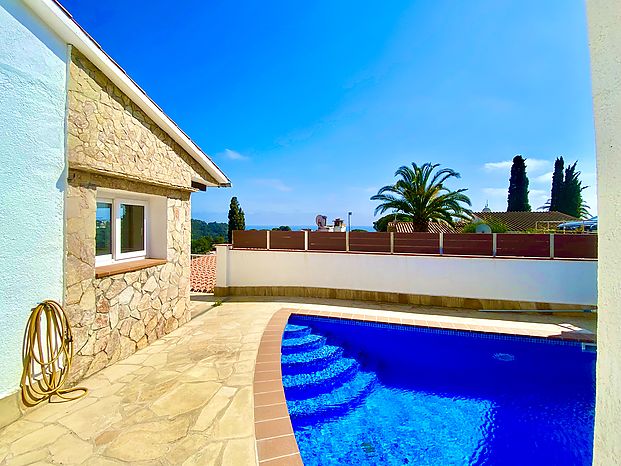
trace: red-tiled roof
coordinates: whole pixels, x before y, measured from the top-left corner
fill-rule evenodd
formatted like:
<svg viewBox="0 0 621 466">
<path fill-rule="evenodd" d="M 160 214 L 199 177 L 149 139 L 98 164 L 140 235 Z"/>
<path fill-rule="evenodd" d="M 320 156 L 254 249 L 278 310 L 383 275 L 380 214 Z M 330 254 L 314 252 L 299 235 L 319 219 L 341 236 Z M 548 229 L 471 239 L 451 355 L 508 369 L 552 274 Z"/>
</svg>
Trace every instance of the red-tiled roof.
<svg viewBox="0 0 621 466">
<path fill-rule="evenodd" d="M 393 231 L 399 233 L 413 233 L 414 231 L 413 222 L 390 222 L 388 225 L 388 231 Z M 435 233 L 454 233 L 460 230 L 459 229 L 446 224 L 441 224 L 437 222 L 431 222 L 428 226 L 428 232 Z"/>
<path fill-rule="evenodd" d="M 192 258 L 191 262 L 190 285 L 192 291 L 199 292 L 213 292 L 216 281 L 216 255 L 207 255 L 198 257 Z"/>
<path fill-rule="evenodd" d="M 517 212 L 490 212 L 472 212 L 475 220 L 487 221 L 492 220 L 504 224 L 508 229 L 508 231 L 525 231 L 539 229 L 554 229 L 558 223 L 579 220 L 569 215 L 559 212 L 553 211 Z M 435 233 L 451 233 L 460 232 L 466 222 L 460 221 L 453 227 L 449 225 L 433 222 L 429 223 L 428 232 Z M 411 233 L 415 231 L 411 222 L 390 222 L 388 225 L 388 231 L 394 231 L 400 233 Z"/>
<path fill-rule="evenodd" d="M 474 212 L 473 216 L 483 221 L 491 220 L 502 223 L 507 227 L 509 231 L 525 231 L 537 229 L 545 229 L 548 227 L 547 222 L 553 222 L 550 226 L 553 230 L 558 222 L 564 222 L 573 221 L 578 219 L 569 215 L 560 212 L 552 211 L 516 212 L 491 212 Z"/>
</svg>

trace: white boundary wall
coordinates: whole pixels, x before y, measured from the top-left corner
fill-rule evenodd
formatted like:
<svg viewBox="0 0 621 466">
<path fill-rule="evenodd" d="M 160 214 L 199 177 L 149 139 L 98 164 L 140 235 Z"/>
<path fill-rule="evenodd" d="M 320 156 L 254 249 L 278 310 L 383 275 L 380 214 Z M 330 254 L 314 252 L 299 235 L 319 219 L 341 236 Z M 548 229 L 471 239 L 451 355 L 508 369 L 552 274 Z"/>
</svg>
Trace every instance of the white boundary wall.
<svg viewBox="0 0 621 466">
<path fill-rule="evenodd" d="M 486 258 L 442 256 L 363 254 L 336 252 L 276 251 L 231 249 L 229 245 L 218 245 L 217 250 L 217 287 L 281 286 L 312 287 L 400 293 L 421 295 L 587 305 L 597 305 L 597 261 L 506 258 Z"/>
</svg>

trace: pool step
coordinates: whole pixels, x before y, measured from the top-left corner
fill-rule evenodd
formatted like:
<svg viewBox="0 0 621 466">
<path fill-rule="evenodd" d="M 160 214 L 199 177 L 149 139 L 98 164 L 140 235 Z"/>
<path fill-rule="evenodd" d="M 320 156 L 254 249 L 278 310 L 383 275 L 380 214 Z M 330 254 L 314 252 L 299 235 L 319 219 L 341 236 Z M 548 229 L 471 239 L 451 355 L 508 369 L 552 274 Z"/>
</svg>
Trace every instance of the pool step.
<svg viewBox="0 0 621 466">
<path fill-rule="evenodd" d="M 324 419 L 329 416 L 339 415 L 357 406 L 371 391 L 374 387 L 377 381 L 376 373 L 359 371 L 354 378 L 341 386 L 327 393 L 320 394 L 315 397 L 297 400 L 291 400 L 287 402 L 289 412 L 292 420 L 299 422 L 308 422 L 318 417 Z"/>
<path fill-rule="evenodd" d="M 302 338 L 310 334 L 311 328 L 307 326 L 291 324 L 288 324 L 285 326 L 283 338 L 286 339 Z"/>
<path fill-rule="evenodd" d="M 360 365 L 355 359 L 347 358 L 340 358 L 328 366 L 318 371 L 291 375 L 283 375 L 282 379 L 287 400 L 306 398 L 327 392 L 353 378 L 358 372 Z"/>
<path fill-rule="evenodd" d="M 289 354 L 317 349 L 325 345 L 326 337 L 318 335 L 309 334 L 300 338 L 286 338 L 282 340 L 281 349 L 282 354 Z"/>
<path fill-rule="evenodd" d="M 298 352 L 290 354 L 283 354 L 281 358 L 282 368 L 285 373 L 290 374 L 298 374 L 302 372 L 315 372 L 325 367 L 342 357 L 344 349 L 341 346 L 326 345 L 313 350 L 302 352 Z"/>
</svg>

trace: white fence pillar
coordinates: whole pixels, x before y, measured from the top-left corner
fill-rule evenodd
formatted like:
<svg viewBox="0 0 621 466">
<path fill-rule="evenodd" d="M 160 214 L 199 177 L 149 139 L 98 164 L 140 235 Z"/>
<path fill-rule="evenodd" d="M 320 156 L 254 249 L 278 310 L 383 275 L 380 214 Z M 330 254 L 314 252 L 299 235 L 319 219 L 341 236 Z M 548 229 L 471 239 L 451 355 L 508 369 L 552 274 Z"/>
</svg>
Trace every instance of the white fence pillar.
<svg viewBox="0 0 621 466">
<path fill-rule="evenodd" d="M 232 247 L 231 245 L 225 244 L 217 244 L 216 247 L 216 287 L 228 287 L 229 277 L 229 272 L 228 268 L 229 262 L 229 253 Z"/>
<path fill-rule="evenodd" d="M 554 249 L 554 233 L 551 233 L 550 236 L 550 258 L 553 259 L 554 257 L 555 252 Z"/>
</svg>

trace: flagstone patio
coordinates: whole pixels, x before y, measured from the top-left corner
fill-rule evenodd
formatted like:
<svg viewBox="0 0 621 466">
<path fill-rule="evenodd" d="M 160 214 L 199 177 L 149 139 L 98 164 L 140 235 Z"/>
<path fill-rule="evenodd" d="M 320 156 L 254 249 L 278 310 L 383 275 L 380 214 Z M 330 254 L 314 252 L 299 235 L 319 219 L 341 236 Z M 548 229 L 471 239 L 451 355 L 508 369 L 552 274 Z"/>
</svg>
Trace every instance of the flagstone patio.
<svg viewBox="0 0 621 466">
<path fill-rule="evenodd" d="M 433 308 L 418 308 L 400 305 L 304 299 L 294 300 L 239 298 L 211 308 L 212 302 L 195 297 L 193 320 L 130 357 L 97 373 L 82 383 L 90 390 L 86 398 L 70 403 L 48 403 L 31 410 L 19 420 L 0 431 L 0 464 L 171 465 L 252 465 L 257 463 L 255 440 L 253 383 L 257 351 L 266 325 L 278 309 L 287 308 L 344 317 L 347 313 L 366 320 L 380 318 L 393 323 L 416 319 L 429 325 L 457 328 L 461 325 L 471 329 L 492 328 L 496 331 L 544 336 L 568 332 L 588 333 L 595 330 L 594 315 L 559 316 L 555 315 L 493 313 Z"/>
</svg>

